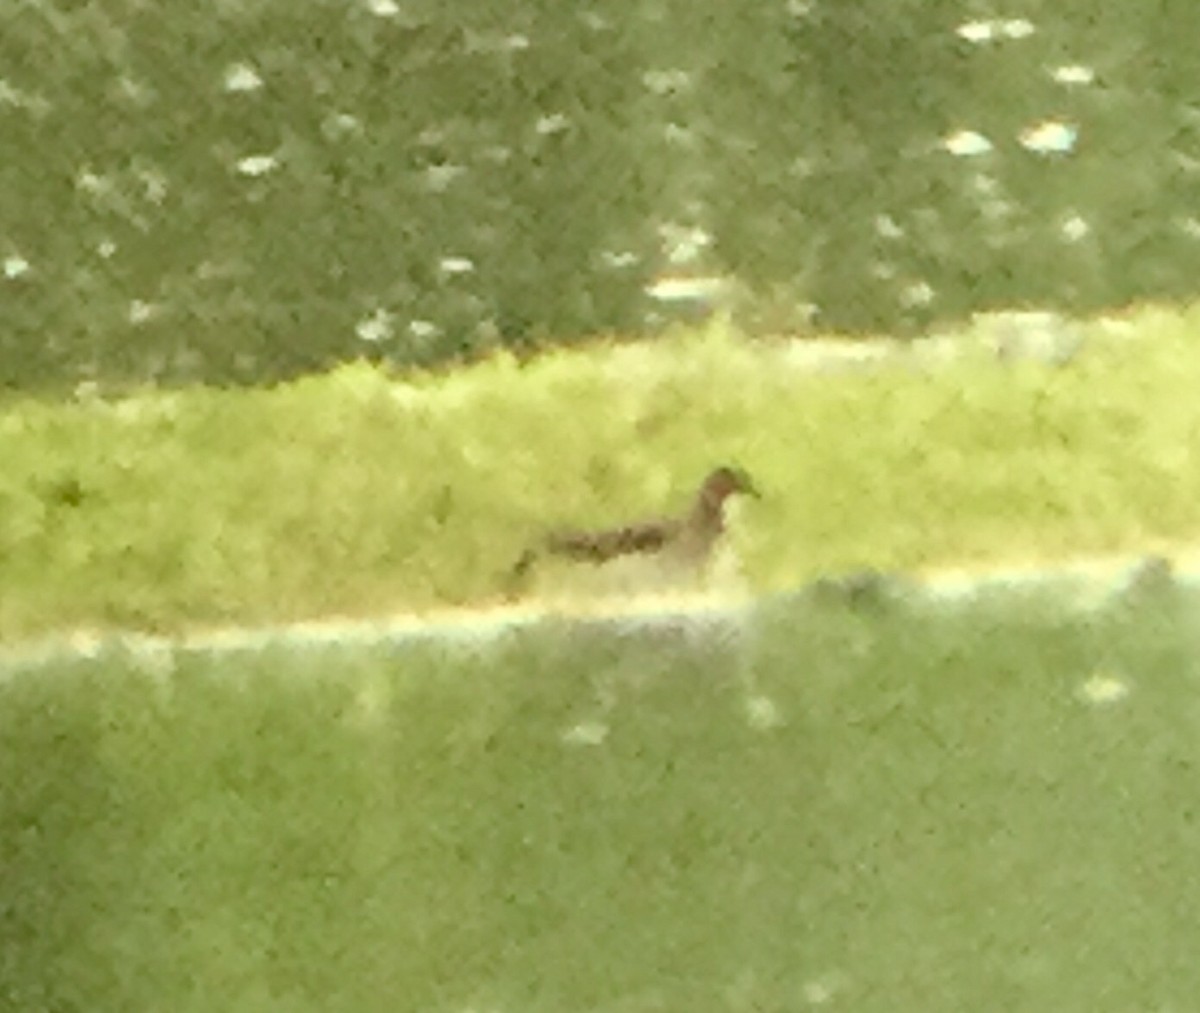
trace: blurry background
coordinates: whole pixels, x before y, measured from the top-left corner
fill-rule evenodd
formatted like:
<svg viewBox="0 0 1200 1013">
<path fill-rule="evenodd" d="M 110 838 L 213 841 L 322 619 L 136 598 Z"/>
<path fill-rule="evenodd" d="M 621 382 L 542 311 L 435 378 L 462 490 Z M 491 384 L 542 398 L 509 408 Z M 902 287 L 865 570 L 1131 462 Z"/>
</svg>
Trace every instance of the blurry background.
<svg viewBox="0 0 1200 1013">
<path fill-rule="evenodd" d="M 9 0 L 0 13 L 0 382 L 15 387 L 87 380 L 266 381 L 357 357 L 427 364 L 505 344 L 527 345 L 603 332 L 646 333 L 736 292 L 749 326 L 911 333 L 980 309 L 1031 303 L 1071 312 L 1194 293 L 1200 254 L 1200 76 L 1190 48 L 1200 26 L 1200 8 L 1189 0 L 1012 4 L 904 0 L 846 3 L 764 0 L 734 4 L 649 0 L 591 5 L 534 0 L 305 2 Z"/>
</svg>

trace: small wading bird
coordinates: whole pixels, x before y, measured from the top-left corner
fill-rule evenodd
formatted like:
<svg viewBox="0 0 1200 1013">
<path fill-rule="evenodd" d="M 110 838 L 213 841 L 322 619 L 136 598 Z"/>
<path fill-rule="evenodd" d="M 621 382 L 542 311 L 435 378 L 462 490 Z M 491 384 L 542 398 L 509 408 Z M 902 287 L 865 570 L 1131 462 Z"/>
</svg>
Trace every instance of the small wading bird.
<svg viewBox="0 0 1200 1013">
<path fill-rule="evenodd" d="M 662 576 L 689 577 L 699 575 L 704 569 L 725 529 L 725 503 L 732 496 L 742 493 L 759 499 L 760 494 L 747 473 L 739 468 L 724 466 L 711 471 L 700 487 L 690 509 L 684 516 L 658 518 L 600 531 L 565 530 L 549 533 L 535 546 L 525 551 L 510 571 L 510 584 L 515 585 L 523 580 L 538 561 L 547 555 L 600 566 L 623 557 L 639 556 L 649 558 L 657 564 Z"/>
</svg>

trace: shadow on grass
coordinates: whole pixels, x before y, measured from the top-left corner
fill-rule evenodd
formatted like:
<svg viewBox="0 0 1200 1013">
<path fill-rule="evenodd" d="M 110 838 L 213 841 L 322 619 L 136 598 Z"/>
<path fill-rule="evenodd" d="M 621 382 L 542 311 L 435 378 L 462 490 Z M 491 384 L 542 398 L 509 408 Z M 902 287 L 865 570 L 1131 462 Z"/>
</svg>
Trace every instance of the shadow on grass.
<svg viewBox="0 0 1200 1013">
<path fill-rule="evenodd" d="M 899 595 L 781 595 L 746 616 L 704 622 L 549 621 L 505 633 L 486 647 L 425 641 L 367 649 L 275 647 L 253 656 L 129 651 L 19 674 L 0 686 L 0 866 L 0 993 L 10 1009 L 600 1011 L 842 1008 L 887 1011 L 1184 1008 L 1197 990 L 1197 728 L 1195 595 L 1165 586 L 1087 613 L 1061 609 L 1045 594 L 938 607 Z"/>
</svg>

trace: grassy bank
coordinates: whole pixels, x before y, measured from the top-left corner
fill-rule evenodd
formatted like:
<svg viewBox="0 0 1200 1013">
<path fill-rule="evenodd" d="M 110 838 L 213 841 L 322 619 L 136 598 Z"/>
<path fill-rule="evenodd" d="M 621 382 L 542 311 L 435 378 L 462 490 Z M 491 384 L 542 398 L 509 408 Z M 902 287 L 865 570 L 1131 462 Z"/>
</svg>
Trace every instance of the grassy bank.
<svg viewBox="0 0 1200 1013">
<path fill-rule="evenodd" d="M 515 1010 L 535 1012 L 832 1008 L 879 1012 L 1050 1009 L 1071 1013 L 1187 1007 L 1198 989 L 1195 782 L 1199 756 L 1195 595 L 1161 588 L 1145 599 L 1083 616 L 1059 610 L 1053 597 L 983 601 L 956 609 L 885 600 L 863 608 L 772 598 L 742 624 L 697 626 L 548 623 L 466 650 L 431 643 L 372 651 L 269 651 L 255 657 L 121 653 L 8 677 L 0 686 L 0 839 L 5 884 L 0 912 L 0 992 L 7 1009 L 230 1011 Z"/>
<path fill-rule="evenodd" d="M 592 347 L 519 364 L 503 357 L 457 373 L 394 379 L 363 365 L 268 390 L 152 392 L 114 402 L 91 396 L 68 403 L 10 400 L 0 419 L 6 466 L 0 474 L 0 640 L 82 625 L 169 630 L 192 623 L 256 622 L 475 602 L 496 596 L 502 574 L 534 533 L 556 522 L 602 522 L 679 505 L 713 463 L 736 459 L 755 475 L 766 496 L 745 512 L 734 535 L 753 586 L 784 588 L 819 573 L 864 566 L 891 568 L 1144 548 L 1197 537 L 1200 472 L 1189 465 L 1200 434 L 1200 314 L 1148 311 L 1129 320 L 1134 338 L 1090 344 L 1066 369 L 971 355 L 948 365 L 830 374 L 792 367 L 785 346 L 742 343 L 719 327 L 634 348 Z"/>
</svg>

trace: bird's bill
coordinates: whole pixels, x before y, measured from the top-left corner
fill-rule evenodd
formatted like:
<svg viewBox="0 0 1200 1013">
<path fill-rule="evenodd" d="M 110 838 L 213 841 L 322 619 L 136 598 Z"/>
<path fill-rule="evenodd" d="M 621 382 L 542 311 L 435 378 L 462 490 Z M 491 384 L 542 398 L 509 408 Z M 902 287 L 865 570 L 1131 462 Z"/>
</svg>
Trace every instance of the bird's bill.
<svg viewBox="0 0 1200 1013">
<path fill-rule="evenodd" d="M 758 499 L 762 499 L 762 494 L 760 490 L 748 473 L 744 471 L 739 471 L 738 476 L 741 486 L 741 492 L 753 498 Z"/>
</svg>

